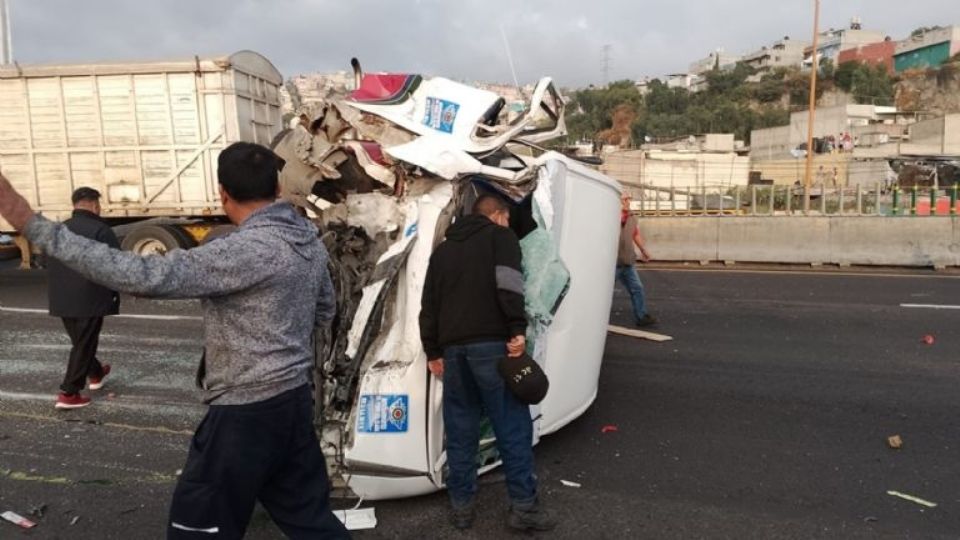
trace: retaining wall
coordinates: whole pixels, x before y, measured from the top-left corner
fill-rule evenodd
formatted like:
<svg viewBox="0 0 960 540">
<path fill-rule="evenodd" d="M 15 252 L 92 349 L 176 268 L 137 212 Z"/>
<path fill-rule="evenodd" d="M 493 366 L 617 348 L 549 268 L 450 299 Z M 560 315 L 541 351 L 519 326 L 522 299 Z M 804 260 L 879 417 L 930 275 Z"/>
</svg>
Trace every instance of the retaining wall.
<svg viewBox="0 0 960 540">
<path fill-rule="evenodd" d="M 640 226 L 654 259 L 665 261 L 703 261 L 902 266 L 933 267 L 960 266 L 960 219 L 953 217 L 726 217 L 644 217 L 640 219 Z"/>
</svg>

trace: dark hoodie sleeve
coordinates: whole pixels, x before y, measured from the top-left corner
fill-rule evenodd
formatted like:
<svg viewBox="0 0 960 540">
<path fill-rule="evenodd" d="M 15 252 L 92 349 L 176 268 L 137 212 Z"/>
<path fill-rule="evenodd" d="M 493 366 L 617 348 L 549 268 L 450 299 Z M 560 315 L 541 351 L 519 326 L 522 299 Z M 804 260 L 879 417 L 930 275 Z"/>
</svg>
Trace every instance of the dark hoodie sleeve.
<svg viewBox="0 0 960 540">
<path fill-rule="evenodd" d="M 521 262 L 522 256 L 518 238 L 512 230 L 499 226 L 494 236 L 494 259 L 498 299 L 502 311 L 505 316 L 511 336 L 523 335 L 526 331 L 527 324 L 524 300 L 524 286 Z"/>
<path fill-rule="evenodd" d="M 429 360 L 442 357 L 443 351 L 439 344 L 438 313 L 438 297 L 436 272 L 432 257 L 426 273 L 421 301 L 421 309 L 419 317 L 420 334 L 424 350 Z"/>
</svg>

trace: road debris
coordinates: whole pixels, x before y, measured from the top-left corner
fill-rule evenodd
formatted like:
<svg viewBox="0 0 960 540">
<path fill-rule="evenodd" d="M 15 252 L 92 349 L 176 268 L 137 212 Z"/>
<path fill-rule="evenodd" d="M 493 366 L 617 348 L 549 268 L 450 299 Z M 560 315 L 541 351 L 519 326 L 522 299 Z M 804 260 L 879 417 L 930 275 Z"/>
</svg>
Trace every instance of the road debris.
<svg viewBox="0 0 960 540">
<path fill-rule="evenodd" d="M 887 438 L 887 442 L 888 446 L 892 449 L 901 449 L 903 445 L 903 441 L 899 435 L 893 435 Z"/>
<path fill-rule="evenodd" d="M 141 505 L 138 505 L 138 506 L 131 507 L 120 511 L 118 515 L 123 515 L 132 513 L 141 509 L 145 506 Z"/>
<path fill-rule="evenodd" d="M 863 521 L 867 523 L 871 523 L 879 521 L 877 517 L 872 516 L 868 516 L 863 518 Z"/>
<path fill-rule="evenodd" d="M 922 499 L 918 497 L 896 491 L 890 490 L 886 494 L 896 497 L 925 506 L 930 508 L 934 508 L 938 506 L 936 503 Z"/>
<path fill-rule="evenodd" d="M 39 518 L 43 518 L 48 506 L 46 503 L 42 503 L 33 507 L 30 512 L 30 515 Z"/>
<path fill-rule="evenodd" d="M 927 345 L 932 345 L 935 343 L 935 339 L 933 335 L 924 335 L 922 339 L 922 342 Z"/>
<path fill-rule="evenodd" d="M 349 530 L 363 530 L 372 529 L 377 526 L 377 519 L 375 515 L 375 509 L 371 507 L 360 509 L 357 508 L 344 510 L 335 510 L 334 514 L 344 525 Z"/>
<path fill-rule="evenodd" d="M 579 483 L 561 479 L 560 481 L 564 486 L 574 488 L 579 488 L 583 486 Z"/>
<path fill-rule="evenodd" d="M 617 432 L 619 431 L 618 426 L 614 425 L 604 425 L 601 429 L 601 433 L 605 433 L 604 434 L 613 432 Z"/>
<path fill-rule="evenodd" d="M 671 336 L 645 331 L 639 330 L 613 325 L 608 325 L 608 331 L 609 333 L 653 341 L 656 342 L 664 342 L 674 340 Z"/>
<path fill-rule="evenodd" d="M 71 527 L 72 526 L 77 524 L 80 519 L 80 516 L 78 515 L 76 516 L 74 516 L 70 522 Z"/>
<path fill-rule="evenodd" d="M 35 527 L 36 523 L 17 514 L 11 511 L 7 511 L 1 514 L 0 513 L 0 518 L 8 521 L 20 527 L 25 529 L 29 529 Z"/>
</svg>

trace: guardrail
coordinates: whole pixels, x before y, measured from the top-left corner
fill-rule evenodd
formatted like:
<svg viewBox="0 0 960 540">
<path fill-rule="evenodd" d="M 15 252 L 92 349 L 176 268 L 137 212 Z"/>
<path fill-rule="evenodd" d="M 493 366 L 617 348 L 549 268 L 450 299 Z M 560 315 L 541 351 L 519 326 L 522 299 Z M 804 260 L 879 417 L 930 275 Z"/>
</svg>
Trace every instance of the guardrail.
<svg viewBox="0 0 960 540">
<path fill-rule="evenodd" d="M 804 213 L 804 200 L 809 190 L 802 186 L 778 185 L 672 187 L 632 186 L 635 196 L 634 211 L 643 216 L 932 216 L 956 216 L 960 208 L 960 183 L 950 186 L 919 187 L 885 186 L 879 182 L 872 186 L 826 187 L 822 185 L 809 188 L 810 210 Z"/>
</svg>

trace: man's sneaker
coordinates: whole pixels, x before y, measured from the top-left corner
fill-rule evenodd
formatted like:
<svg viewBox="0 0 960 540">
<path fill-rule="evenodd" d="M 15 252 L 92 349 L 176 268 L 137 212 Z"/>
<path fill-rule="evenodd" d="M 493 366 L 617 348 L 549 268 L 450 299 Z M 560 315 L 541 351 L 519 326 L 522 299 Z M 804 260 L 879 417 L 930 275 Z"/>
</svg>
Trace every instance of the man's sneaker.
<svg viewBox="0 0 960 540">
<path fill-rule="evenodd" d="M 55 406 L 56 409 L 74 409 L 84 407 L 91 403 L 91 399 L 80 394 L 67 394 L 62 392 L 58 394 Z"/>
<path fill-rule="evenodd" d="M 102 373 L 100 377 L 88 377 L 88 386 L 89 390 L 98 390 L 102 388 L 104 379 L 108 376 L 111 371 L 111 364 L 102 364 Z"/>
<path fill-rule="evenodd" d="M 543 508 L 538 501 L 528 505 L 512 505 L 508 521 L 508 525 L 513 529 L 520 531 L 551 531 L 557 526 L 557 520 L 552 513 Z"/>
<path fill-rule="evenodd" d="M 458 508 L 452 508 L 450 516 L 451 522 L 456 529 L 460 530 L 464 530 L 472 528 L 475 518 L 475 504 L 472 503 Z"/>
<path fill-rule="evenodd" d="M 658 323 L 657 319 L 652 316 L 646 313 L 642 318 L 636 321 L 636 326 L 641 327 L 647 327 L 656 325 Z"/>
</svg>

